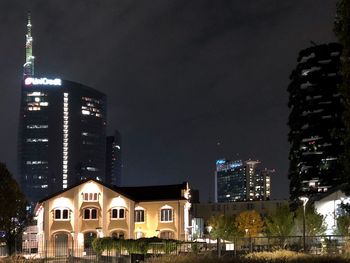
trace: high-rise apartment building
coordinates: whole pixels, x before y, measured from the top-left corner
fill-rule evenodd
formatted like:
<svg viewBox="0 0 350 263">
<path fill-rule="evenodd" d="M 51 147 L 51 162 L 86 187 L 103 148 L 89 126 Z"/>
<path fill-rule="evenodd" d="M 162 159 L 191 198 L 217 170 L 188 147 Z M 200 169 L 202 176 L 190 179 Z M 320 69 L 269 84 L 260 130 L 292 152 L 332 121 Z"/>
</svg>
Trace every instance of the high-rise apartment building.
<svg viewBox="0 0 350 263">
<path fill-rule="evenodd" d="M 270 198 L 271 190 L 270 174 L 274 171 L 260 168 L 260 161 L 247 160 L 249 161 L 236 160 L 232 161 L 224 159 L 216 160 L 215 185 L 215 192 L 216 202 L 229 202 L 242 201 L 263 200 L 267 200 Z"/>
<path fill-rule="evenodd" d="M 111 185 L 121 186 L 122 166 L 121 137 L 120 133 L 116 130 L 113 136 L 107 136 L 106 141 L 106 183 L 113 184 Z"/>
<path fill-rule="evenodd" d="M 26 49 L 26 62 L 24 66 L 24 74 L 22 83 L 19 124 L 18 153 L 19 170 L 22 189 L 30 201 L 34 202 L 78 182 L 82 179 L 91 178 L 104 181 L 105 173 L 105 162 L 106 110 L 106 96 L 102 93 L 81 84 L 71 81 L 34 75 L 34 59 L 32 52 L 31 22 L 29 16 Z"/>
<path fill-rule="evenodd" d="M 342 51 L 342 46 L 334 42 L 329 44 L 315 45 L 303 50 L 299 53 L 297 66 L 290 76 L 291 82 L 288 88 L 290 113 L 288 123 L 290 128 L 289 137 L 289 141 L 291 146 L 289 157 L 290 161 L 289 174 L 291 199 L 296 201 L 299 196 L 325 191 L 341 182 L 341 168 L 338 161 L 343 151 L 343 146 L 340 134 L 343 130 L 343 126 L 341 118 L 343 111 L 342 97 L 337 87 L 341 81 L 341 77 L 339 73 L 340 62 L 340 58 Z"/>
</svg>

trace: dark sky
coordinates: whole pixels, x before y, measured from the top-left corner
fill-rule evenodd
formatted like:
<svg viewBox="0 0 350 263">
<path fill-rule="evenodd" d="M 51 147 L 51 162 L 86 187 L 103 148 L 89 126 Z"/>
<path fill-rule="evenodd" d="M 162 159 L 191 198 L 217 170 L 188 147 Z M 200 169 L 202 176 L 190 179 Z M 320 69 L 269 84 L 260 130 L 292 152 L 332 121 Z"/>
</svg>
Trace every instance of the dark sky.
<svg viewBox="0 0 350 263">
<path fill-rule="evenodd" d="M 219 157 L 260 159 L 265 167 L 277 169 L 272 182 L 273 198 L 288 198 L 288 144 L 287 140 L 288 96 L 287 89 L 290 71 L 295 67 L 299 50 L 310 46 L 310 40 L 319 43 L 334 41 L 332 27 L 336 0 L 231 0 L 227 1 L 213 0 L 147 0 L 49 0 L 0 0 L 0 71 L 1 77 L 0 92 L 0 161 L 5 162 L 13 173 L 17 174 L 16 163 L 17 135 L 22 67 L 24 60 L 24 49 L 27 11 L 31 9 L 33 26 L 35 65 L 36 75 L 55 76 L 83 83 L 108 94 L 108 132 L 119 129 L 123 137 L 123 150 L 124 164 L 122 181 L 124 185 L 138 185 L 180 183 L 185 180 L 189 180 L 191 188 L 198 188 L 203 202 L 213 197 L 215 160 Z"/>
</svg>

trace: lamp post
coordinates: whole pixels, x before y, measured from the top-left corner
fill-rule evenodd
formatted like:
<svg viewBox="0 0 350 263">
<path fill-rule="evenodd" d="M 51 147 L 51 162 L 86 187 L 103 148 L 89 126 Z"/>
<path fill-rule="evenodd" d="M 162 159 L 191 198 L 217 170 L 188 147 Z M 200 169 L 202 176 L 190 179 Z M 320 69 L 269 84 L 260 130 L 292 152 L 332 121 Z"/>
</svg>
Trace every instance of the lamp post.
<svg viewBox="0 0 350 263">
<path fill-rule="evenodd" d="M 210 234 L 212 230 L 213 227 L 209 225 L 208 227 L 207 225 L 207 230 L 209 234 L 209 248 L 211 251 L 211 246 L 210 248 L 211 244 L 211 238 Z"/>
<path fill-rule="evenodd" d="M 307 203 L 309 199 L 308 197 L 299 197 L 299 198 L 303 203 L 303 250 L 305 254 L 306 248 L 306 236 L 305 232 L 306 232 L 305 212 L 305 208 Z"/>
</svg>

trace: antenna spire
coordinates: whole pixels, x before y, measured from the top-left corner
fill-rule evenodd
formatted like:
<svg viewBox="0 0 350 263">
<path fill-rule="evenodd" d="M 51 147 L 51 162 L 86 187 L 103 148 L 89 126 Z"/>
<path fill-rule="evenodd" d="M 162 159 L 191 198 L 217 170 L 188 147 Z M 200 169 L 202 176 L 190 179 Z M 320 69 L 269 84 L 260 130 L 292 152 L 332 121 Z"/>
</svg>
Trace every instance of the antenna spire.
<svg viewBox="0 0 350 263">
<path fill-rule="evenodd" d="M 26 43 L 25 47 L 26 51 L 26 58 L 25 63 L 23 67 L 23 71 L 24 76 L 34 76 L 34 57 L 32 53 L 33 37 L 32 39 L 31 30 L 32 26 L 31 21 L 31 14 L 32 13 L 28 12 L 27 21 L 27 26 Z"/>
</svg>

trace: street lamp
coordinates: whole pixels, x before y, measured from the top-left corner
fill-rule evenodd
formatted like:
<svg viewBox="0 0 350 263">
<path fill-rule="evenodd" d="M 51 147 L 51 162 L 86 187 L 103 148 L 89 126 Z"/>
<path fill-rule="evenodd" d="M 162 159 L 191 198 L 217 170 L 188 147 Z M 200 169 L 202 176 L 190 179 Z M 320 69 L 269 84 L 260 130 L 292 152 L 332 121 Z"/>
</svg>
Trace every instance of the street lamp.
<svg viewBox="0 0 350 263">
<path fill-rule="evenodd" d="M 310 198 L 303 196 L 305 197 L 299 197 L 299 198 L 303 203 L 303 250 L 305 254 L 306 248 L 306 240 L 305 233 L 306 229 L 305 224 L 305 208 L 307 203 L 309 199 Z"/>
<path fill-rule="evenodd" d="M 213 227 L 209 225 L 208 227 L 207 225 L 207 230 L 209 234 L 209 248 L 211 251 L 211 246 L 210 248 L 211 244 L 211 238 L 210 234 L 212 230 Z"/>
<path fill-rule="evenodd" d="M 252 239 L 251 234 L 248 228 L 246 228 L 245 231 L 246 236 L 249 237 L 249 251 L 252 252 Z M 248 234 L 249 232 L 249 236 Z"/>
</svg>

